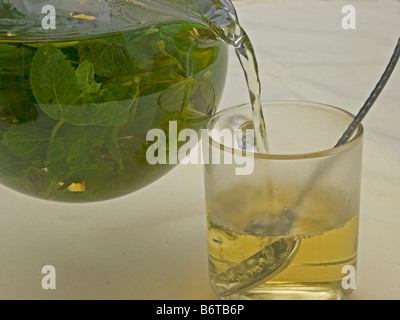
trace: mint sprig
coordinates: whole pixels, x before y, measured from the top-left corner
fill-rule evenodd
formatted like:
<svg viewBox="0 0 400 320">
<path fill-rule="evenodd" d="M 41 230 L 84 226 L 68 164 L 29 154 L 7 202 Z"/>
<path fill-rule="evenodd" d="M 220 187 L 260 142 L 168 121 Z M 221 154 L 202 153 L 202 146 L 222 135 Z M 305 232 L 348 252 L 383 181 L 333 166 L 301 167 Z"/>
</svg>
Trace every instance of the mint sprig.
<svg viewBox="0 0 400 320">
<path fill-rule="evenodd" d="M 83 61 L 76 70 L 67 60 L 61 50 L 48 43 L 38 49 L 33 58 L 30 73 L 31 86 L 36 100 L 42 112 L 52 119 L 56 121 L 51 130 L 42 127 L 36 122 L 10 127 L 3 136 L 3 143 L 9 150 L 21 159 L 32 159 L 45 153 L 46 157 L 44 172 L 48 174 L 54 188 L 58 186 L 58 182 L 71 176 L 83 168 L 87 171 L 101 170 L 103 173 L 111 170 L 111 166 L 94 151 L 102 141 L 114 160 L 122 170 L 124 166 L 119 147 L 118 130 L 123 125 L 131 118 L 130 113 L 133 102 L 128 106 L 119 103 L 108 88 L 102 89 L 102 84 L 96 82 L 94 76 L 94 67 L 91 62 Z M 63 134 L 59 139 L 57 136 L 64 125 L 69 125 L 68 131 L 77 130 L 72 127 L 82 127 L 80 134 L 73 140 L 67 138 L 68 134 Z M 95 128 L 90 132 L 90 127 Z M 96 142 L 93 137 L 97 138 Z"/>
<path fill-rule="evenodd" d="M 42 110 L 46 115 L 55 120 L 61 120 L 63 109 L 67 106 L 76 104 L 77 97 L 81 94 L 74 68 L 71 65 L 60 50 L 51 44 L 45 44 L 38 49 L 33 58 L 30 74 L 31 86 L 35 97 Z"/>
</svg>

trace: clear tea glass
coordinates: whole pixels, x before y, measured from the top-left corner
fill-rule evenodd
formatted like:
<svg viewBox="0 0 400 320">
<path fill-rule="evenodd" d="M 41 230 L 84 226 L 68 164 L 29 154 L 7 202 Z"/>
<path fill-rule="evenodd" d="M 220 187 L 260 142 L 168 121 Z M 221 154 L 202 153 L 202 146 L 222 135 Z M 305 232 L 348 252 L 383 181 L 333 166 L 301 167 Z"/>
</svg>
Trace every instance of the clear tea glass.
<svg viewBox="0 0 400 320">
<path fill-rule="evenodd" d="M 297 101 L 263 101 L 263 109 L 268 134 L 269 154 L 255 153 L 254 141 L 251 128 L 252 111 L 250 105 L 243 105 L 223 110 L 212 117 L 204 126 L 203 151 L 205 158 L 205 189 L 207 213 L 210 285 L 221 299 L 344 299 L 355 289 L 362 153 L 363 126 L 359 126 L 353 137 L 343 146 L 333 148 L 355 116 L 341 109 L 317 103 Z"/>
</svg>

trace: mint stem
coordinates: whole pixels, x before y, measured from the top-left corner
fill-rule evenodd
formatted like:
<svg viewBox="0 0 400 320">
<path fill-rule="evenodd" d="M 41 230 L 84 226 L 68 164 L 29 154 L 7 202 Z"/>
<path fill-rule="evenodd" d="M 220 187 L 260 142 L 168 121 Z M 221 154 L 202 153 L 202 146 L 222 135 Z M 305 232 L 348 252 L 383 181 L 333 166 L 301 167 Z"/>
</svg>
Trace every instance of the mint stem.
<svg viewBox="0 0 400 320">
<path fill-rule="evenodd" d="M 65 122 L 64 118 L 63 120 L 62 118 L 56 125 L 53 130 L 51 135 L 47 152 L 47 155 L 46 157 L 48 160 L 50 149 L 55 138 L 58 132 L 61 127 Z"/>
</svg>

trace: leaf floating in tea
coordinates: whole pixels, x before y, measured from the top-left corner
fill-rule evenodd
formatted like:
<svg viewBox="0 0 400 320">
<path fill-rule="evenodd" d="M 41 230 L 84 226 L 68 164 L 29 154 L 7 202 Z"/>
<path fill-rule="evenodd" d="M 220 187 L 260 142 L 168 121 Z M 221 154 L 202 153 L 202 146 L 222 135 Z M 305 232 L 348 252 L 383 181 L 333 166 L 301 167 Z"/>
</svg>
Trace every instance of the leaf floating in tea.
<svg viewBox="0 0 400 320">
<path fill-rule="evenodd" d="M 55 120 L 60 120 L 63 106 L 75 104 L 80 92 L 74 69 L 59 49 L 50 44 L 45 44 L 38 49 L 33 59 L 30 75 L 31 84 L 35 97 L 41 108 L 49 117 Z"/>
<path fill-rule="evenodd" d="M 4 145 L 13 153 L 19 157 L 23 159 L 29 159 L 35 156 L 39 156 L 41 154 L 46 151 L 47 146 L 50 140 L 50 131 L 33 124 L 32 123 L 11 127 L 7 131 L 4 135 L 3 140 Z"/>
<path fill-rule="evenodd" d="M 82 61 L 86 60 L 93 63 L 95 72 L 98 76 L 105 77 L 113 77 L 117 75 L 128 75 L 134 71 L 133 58 L 132 56 L 128 54 L 124 38 L 120 36 L 115 36 L 104 40 L 98 39 L 91 41 L 90 40 L 82 43 L 78 48 L 79 55 Z"/>
<path fill-rule="evenodd" d="M 33 51 L 29 48 L 22 46 L 14 46 L 6 44 L 0 44 L 0 119 L 12 123 L 17 123 L 24 122 L 30 119 L 35 119 L 38 115 L 36 107 L 34 103 L 33 94 L 29 86 L 29 69 L 33 56 Z"/>
<path fill-rule="evenodd" d="M 93 64 L 87 61 L 83 61 L 79 66 L 76 71 L 77 82 L 81 91 L 86 94 L 89 94 L 98 93 L 101 87 L 101 83 L 96 83 L 94 77 L 94 68 Z"/>
<path fill-rule="evenodd" d="M 117 102 L 113 101 L 102 103 L 98 103 L 96 104 L 92 103 L 84 105 L 72 106 L 65 106 L 62 111 L 62 118 L 67 122 L 74 125 L 79 126 L 109 126 L 122 125 L 126 123 L 128 119 L 129 115 L 128 109 L 123 106 Z"/>
<path fill-rule="evenodd" d="M 14 46 L 6 44 L 0 44 L 0 73 L 5 72 L 16 72 L 20 73 L 20 72 L 25 70 L 29 70 L 29 69 L 33 54 L 32 50 L 26 47 L 22 47 Z"/>
</svg>

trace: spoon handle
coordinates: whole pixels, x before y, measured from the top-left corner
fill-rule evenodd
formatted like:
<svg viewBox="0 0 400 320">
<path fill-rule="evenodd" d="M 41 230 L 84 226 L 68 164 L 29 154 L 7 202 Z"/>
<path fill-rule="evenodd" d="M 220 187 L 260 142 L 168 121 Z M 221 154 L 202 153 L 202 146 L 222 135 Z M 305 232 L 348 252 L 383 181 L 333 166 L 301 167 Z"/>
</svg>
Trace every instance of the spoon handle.
<svg viewBox="0 0 400 320">
<path fill-rule="evenodd" d="M 338 147 L 348 142 L 352 135 L 373 105 L 379 96 L 383 89 L 387 83 L 399 59 L 400 53 L 400 38 L 399 38 L 393 54 L 385 70 L 375 88 L 372 92 L 359 112 L 353 120 L 337 143 L 334 148 Z M 319 171 L 315 171 L 313 175 L 297 199 L 292 209 L 293 210 L 302 202 L 307 192 L 318 179 L 321 174 Z"/>
<path fill-rule="evenodd" d="M 400 39 L 399 37 L 397 45 L 391 58 L 381 78 L 361 109 L 354 119 L 335 146 L 336 147 L 340 146 L 346 143 L 350 138 L 358 126 L 364 118 L 375 102 L 379 96 L 389 79 L 399 59 L 400 55 Z"/>
</svg>

